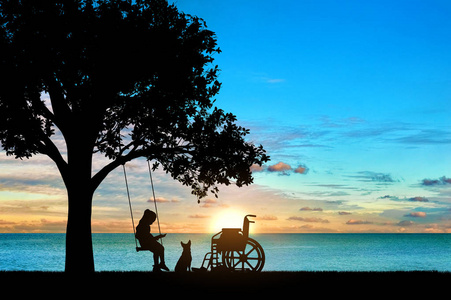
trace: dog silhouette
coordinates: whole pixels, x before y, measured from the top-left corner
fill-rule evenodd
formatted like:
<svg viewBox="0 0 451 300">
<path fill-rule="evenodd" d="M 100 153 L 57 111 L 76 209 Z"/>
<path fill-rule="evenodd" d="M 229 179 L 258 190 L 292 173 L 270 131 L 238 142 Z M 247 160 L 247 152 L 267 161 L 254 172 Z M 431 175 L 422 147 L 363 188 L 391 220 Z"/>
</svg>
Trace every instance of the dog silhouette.
<svg viewBox="0 0 451 300">
<path fill-rule="evenodd" d="M 182 241 L 181 244 L 183 251 L 175 267 L 175 272 L 182 272 L 191 271 L 191 264 L 192 260 L 191 251 L 191 242 L 189 239 L 189 242 L 185 244 Z"/>
</svg>

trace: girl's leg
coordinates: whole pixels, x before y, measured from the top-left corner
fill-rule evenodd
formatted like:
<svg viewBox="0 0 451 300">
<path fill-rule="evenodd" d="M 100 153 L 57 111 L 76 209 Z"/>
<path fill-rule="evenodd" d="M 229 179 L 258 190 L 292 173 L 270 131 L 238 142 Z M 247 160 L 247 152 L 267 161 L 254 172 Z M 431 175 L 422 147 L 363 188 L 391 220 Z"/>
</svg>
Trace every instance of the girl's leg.
<svg viewBox="0 0 451 300">
<path fill-rule="evenodd" d="M 158 259 L 159 255 L 158 256 L 157 252 L 154 251 L 153 254 L 154 266 L 157 266 L 159 263 Z"/>
<path fill-rule="evenodd" d="M 170 271 L 169 270 L 165 264 L 164 251 L 164 247 L 160 244 L 158 244 L 158 245 L 155 250 L 157 251 L 153 252 L 158 256 L 160 260 L 160 265 L 159 263 L 160 268 L 165 270 L 168 271 Z"/>
</svg>

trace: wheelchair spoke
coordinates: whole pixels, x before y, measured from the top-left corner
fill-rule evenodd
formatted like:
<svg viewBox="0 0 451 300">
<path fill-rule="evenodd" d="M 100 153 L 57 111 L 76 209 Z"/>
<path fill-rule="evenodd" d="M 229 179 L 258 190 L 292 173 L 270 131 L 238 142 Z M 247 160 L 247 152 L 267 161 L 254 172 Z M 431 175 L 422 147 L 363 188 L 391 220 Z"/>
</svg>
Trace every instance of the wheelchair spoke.
<svg viewBox="0 0 451 300">
<path fill-rule="evenodd" d="M 239 265 L 240 261 L 239 258 L 236 263 L 236 264 L 233 265 L 233 268 L 235 268 Z"/>
<path fill-rule="evenodd" d="M 258 257 L 249 257 L 246 259 L 251 260 L 260 260 L 260 258 Z"/>
<path fill-rule="evenodd" d="M 251 269 L 252 270 L 256 269 L 255 268 L 255 266 L 252 266 L 247 260 L 246 263 Z M 243 267 L 244 269 L 244 266 Z"/>
<path fill-rule="evenodd" d="M 249 257 L 250 253 L 254 251 L 255 249 L 256 251 L 256 247 L 254 245 L 251 250 L 245 255 L 248 257 Z"/>
</svg>

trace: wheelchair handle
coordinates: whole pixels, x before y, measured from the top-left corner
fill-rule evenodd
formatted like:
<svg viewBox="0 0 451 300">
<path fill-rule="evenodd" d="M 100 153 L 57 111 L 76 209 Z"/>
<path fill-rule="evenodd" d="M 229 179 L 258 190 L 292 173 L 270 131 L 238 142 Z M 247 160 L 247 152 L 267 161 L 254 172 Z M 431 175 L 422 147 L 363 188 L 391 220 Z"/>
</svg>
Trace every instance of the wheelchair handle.
<svg viewBox="0 0 451 300">
<path fill-rule="evenodd" d="M 252 221 L 248 220 L 248 217 L 256 217 L 256 215 L 247 215 L 244 217 L 243 226 L 243 235 L 247 240 L 249 233 L 249 223 L 255 223 L 255 221 Z"/>
<path fill-rule="evenodd" d="M 245 216 L 246 220 L 248 217 L 256 217 L 256 215 L 249 215 L 251 214 Z M 248 222 L 253 223 L 255 223 L 255 221 L 248 220 Z"/>
</svg>

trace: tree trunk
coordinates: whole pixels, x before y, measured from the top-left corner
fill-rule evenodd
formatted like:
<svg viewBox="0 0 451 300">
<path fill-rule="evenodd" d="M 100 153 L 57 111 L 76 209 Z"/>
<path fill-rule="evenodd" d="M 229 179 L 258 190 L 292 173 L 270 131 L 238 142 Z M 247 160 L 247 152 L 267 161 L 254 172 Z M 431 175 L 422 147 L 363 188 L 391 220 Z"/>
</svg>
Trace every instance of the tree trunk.
<svg viewBox="0 0 451 300">
<path fill-rule="evenodd" d="M 66 256 L 65 271 L 75 273 L 91 273 L 95 271 L 94 264 L 91 229 L 92 200 L 94 191 L 91 185 L 92 149 L 84 147 L 87 143 L 83 143 L 81 135 L 78 139 L 71 139 L 67 140 L 68 158 L 67 172 L 64 177 L 63 175 L 68 195 L 68 216 L 66 232 Z"/>
<path fill-rule="evenodd" d="M 68 216 L 66 234 L 66 254 L 65 271 L 70 272 L 85 273 L 94 272 L 94 265 L 92 241 L 91 226 L 92 199 L 93 195 L 89 187 L 89 182 L 82 182 L 81 180 L 73 179 L 71 183 L 74 183 L 72 187 L 67 189 L 68 191 Z"/>
<path fill-rule="evenodd" d="M 66 234 L 66 254 L 65 271 L 70 272 L 85 273 L 94 272 L 94 265 L 92 241 L 91 228 L 92 195 L 86 186 L 81 185 L 77 188 L 68 189 L 68 216 Z"/>
</svg>

